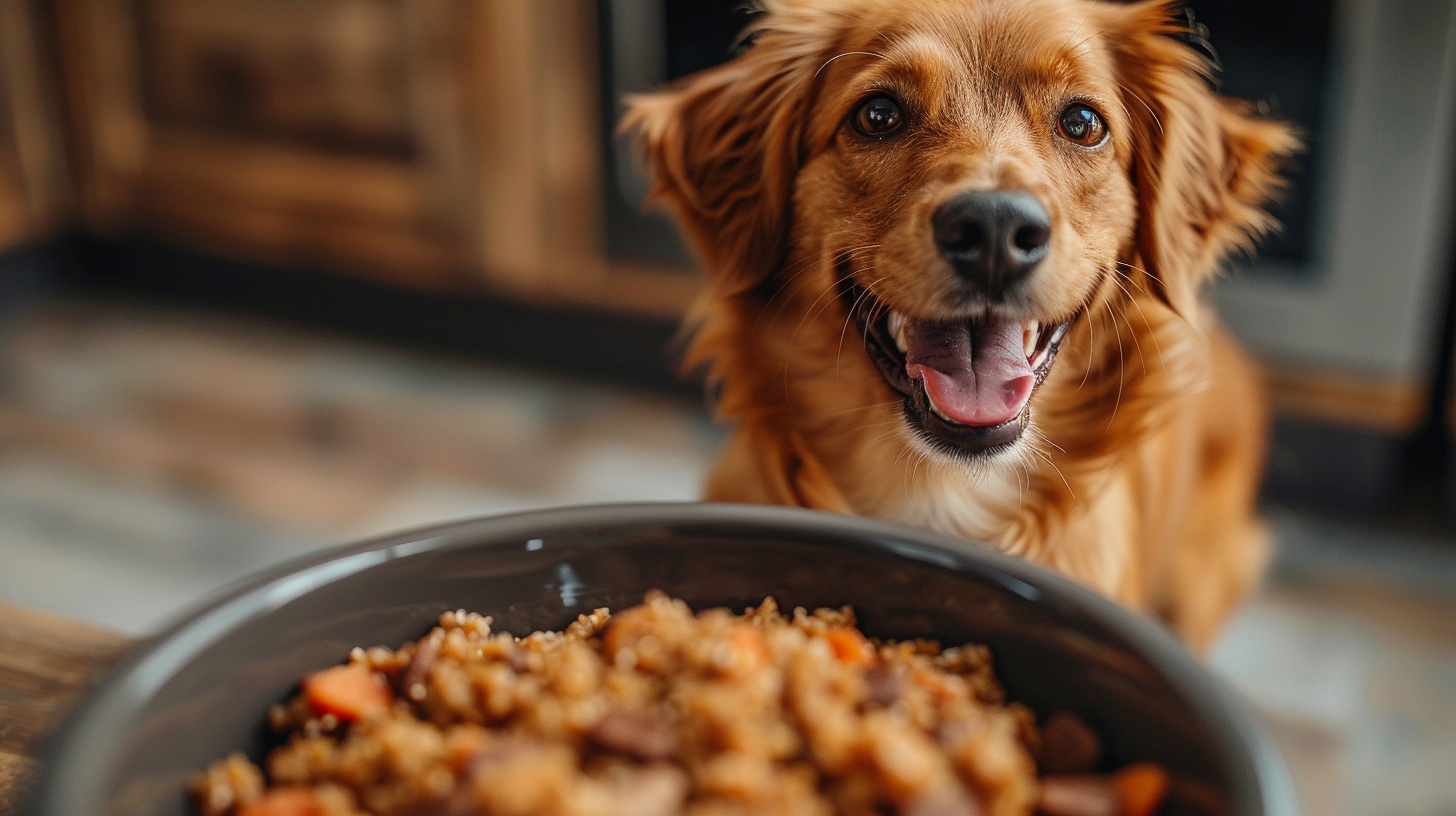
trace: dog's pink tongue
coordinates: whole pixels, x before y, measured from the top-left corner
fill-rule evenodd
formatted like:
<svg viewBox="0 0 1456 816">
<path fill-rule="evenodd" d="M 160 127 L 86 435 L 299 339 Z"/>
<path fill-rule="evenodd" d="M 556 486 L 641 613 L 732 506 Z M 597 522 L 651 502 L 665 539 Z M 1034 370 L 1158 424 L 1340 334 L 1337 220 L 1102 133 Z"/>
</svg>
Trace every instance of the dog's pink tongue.
<svg viewBox="0 0 1456 816">
<path fill-rule="evenodd" d="M 1024 353 L 1023 328 L 1020 323 L 1008 321 L 978 324 L 960 323 L 943 324 L 913 323 L 907 327 L 907 372 L 912 379 L 923 381 L 927 395 L 941 415 L 959 424 L 985 427 L 1002 425 L 1018 417 L 1024 409 L 1035 386 L 1035 376 Z"/>
</svg>

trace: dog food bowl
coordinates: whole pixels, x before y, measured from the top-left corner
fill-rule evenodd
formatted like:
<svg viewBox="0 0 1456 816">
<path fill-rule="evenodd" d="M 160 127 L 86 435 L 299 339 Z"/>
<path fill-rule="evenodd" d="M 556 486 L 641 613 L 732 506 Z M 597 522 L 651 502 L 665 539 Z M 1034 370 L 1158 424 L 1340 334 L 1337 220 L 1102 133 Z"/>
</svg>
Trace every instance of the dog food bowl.
<svg viewBox="0 0 1456 816">
<path fill-rule="evenodd" d="M 945 644 L 985 643 L 1010 696 L 1041 714 L 1075 710 L 1101 734 L 1113 764 L 1155 760 L 1204 794 L 1193 804 L 1173 802 L 1163 812 L 1224 813 L 1234 816 L 1284 816 L 1298 812 L 1286 771 L 1269 738 L 1232 694 L 1161 628 L 1041 568 L 949 538 L 871 520 L 801 510 L 745 505 L 659 504 L 567 508 L 459 522 L 310 555 L 232 587 L 141 647 L 105 678 L 54 738 L 27 812 L 33 816 L 178 816 L 193 812 L 185 790 L 190 777 L 210 762 L 240 749 L 258 760 L 265 746 L 264 713 L 295 691 L 301 675 L 342 662 L 354 645 L 398 645 L 426 633 L 443 611 L 462 608 L 494 616 L 496 629 L 518 634 L 563 627 L 584 611 L 635 606 L 649 589 L 662 589 L 699 609 L 722 605 L 740 610 L 772 594 L 783 608 L 853 605 L 866 634 L 883 638 L 934 638 Z"/>
</svg>

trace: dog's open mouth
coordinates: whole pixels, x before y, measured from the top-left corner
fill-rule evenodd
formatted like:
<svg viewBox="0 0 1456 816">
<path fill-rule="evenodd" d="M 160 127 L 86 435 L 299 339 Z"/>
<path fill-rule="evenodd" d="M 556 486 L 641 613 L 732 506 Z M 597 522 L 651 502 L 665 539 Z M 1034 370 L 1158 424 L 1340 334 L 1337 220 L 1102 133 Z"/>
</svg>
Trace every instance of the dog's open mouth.
<svg viewBox="0 0 1456 816">
<path fill-rule="evenodd" d="M 865 349 L 888 385 L 905 398 L 904 412 L 912 427 L 930 442 L 954 454 L 989 454 L 1017 442 L 1029 422 L 1031 397 L 1052 370 L 1060 345 L 1076 317 L 1052 325 L 991 317 L 944 322 L 913 319 L 882 306 L 867 289 L 848 283 L 843 293 L 865 337 Z"/>
</svg>

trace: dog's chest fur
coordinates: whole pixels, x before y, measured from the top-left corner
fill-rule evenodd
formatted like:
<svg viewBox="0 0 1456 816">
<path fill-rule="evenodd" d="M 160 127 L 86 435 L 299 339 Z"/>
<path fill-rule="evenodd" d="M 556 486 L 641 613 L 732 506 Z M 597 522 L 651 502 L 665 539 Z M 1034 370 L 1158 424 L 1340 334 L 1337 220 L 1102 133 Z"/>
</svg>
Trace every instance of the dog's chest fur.
<svg viewBox="0 0 1456 816">
<path fill-rule="evenodd" d="M 999 547 L 1009 544 L 1008 535 L 1027 498 L 1030 475 L 1009 455 L 1005 460 L 973 468 L 925 454 L 909 437 L 908 429 L 889 438 L 856 444 L 848 439 L 857 463 L 838 472 L 847 501 L 860 513 Z"/>
<path fill-rule="evenodd" d="M 1102 483 L 1095 491 L 1090 484 L 1080 485 L 1087 494 L 1070 506 L 1055 508 L 1042 491 L 1047 474 L 1026 459 L 1033 456 L 1021 442 L 1014 450 L 982 465 L 970 466 L 924 455 L 909 438 L 856 445 L 855 458 L 863 457 L 861 466 L 844 468 L 838 479 L 853 512 L 933 531 L 1040 563 L 1112 596 L 1125 581 L 1133 519 L 1109 510 L 1127 487 L 1115 478 Z"/>
</svg>

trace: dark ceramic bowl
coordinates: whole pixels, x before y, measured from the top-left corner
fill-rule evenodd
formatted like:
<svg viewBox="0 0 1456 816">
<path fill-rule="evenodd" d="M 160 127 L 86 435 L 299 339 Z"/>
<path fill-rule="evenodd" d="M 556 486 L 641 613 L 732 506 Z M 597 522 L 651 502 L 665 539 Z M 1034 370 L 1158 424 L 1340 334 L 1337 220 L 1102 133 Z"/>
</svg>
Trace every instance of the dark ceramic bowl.
<svg viewBox="0 0 1456 816">
<path fill-rule="evenodd" d="M 773 594 L 785 608 L 854 605 L 865 633 L 884 638 L 932 637 L 947 644 L 986 643 L 1010 695 L 1042 714 L 1067 709 L 1081 713 L 1105 738 L 1113 764 L 1153 759 L 1192 783 L 1194 807 L 1164 809 L 1206 812 L 1220 798 L 1231 816 L 1275 816 L 1297 812 L 1285 769 L 1267 737 L 1228 691 L 1161 629 L 1044 570 L 942 536 L 857 518 L 772 507 L 672 504 L 568 508 L 457 523 L 310 556 L 237 585 L 143 647 L 116 669 L 72 717 L 50 748 L 29 812 L 33 816 L 180 816 L 191 812 L 184 791 L 189 776 L 209 762 L 241 748 L 257 759 L 264 747 L 263 717 L 269 705 L 289 697 L 303 674 L 340 662 L 355 645 L 397 645 L 426 633 L 441 612 L 461 607 L 495 616 L 497 629 L 519 634 L 562 627 L 584 610 L 633 606 L 648 589 L 660 588 L 698 607 L 745 607 Z"/>
</svg>

